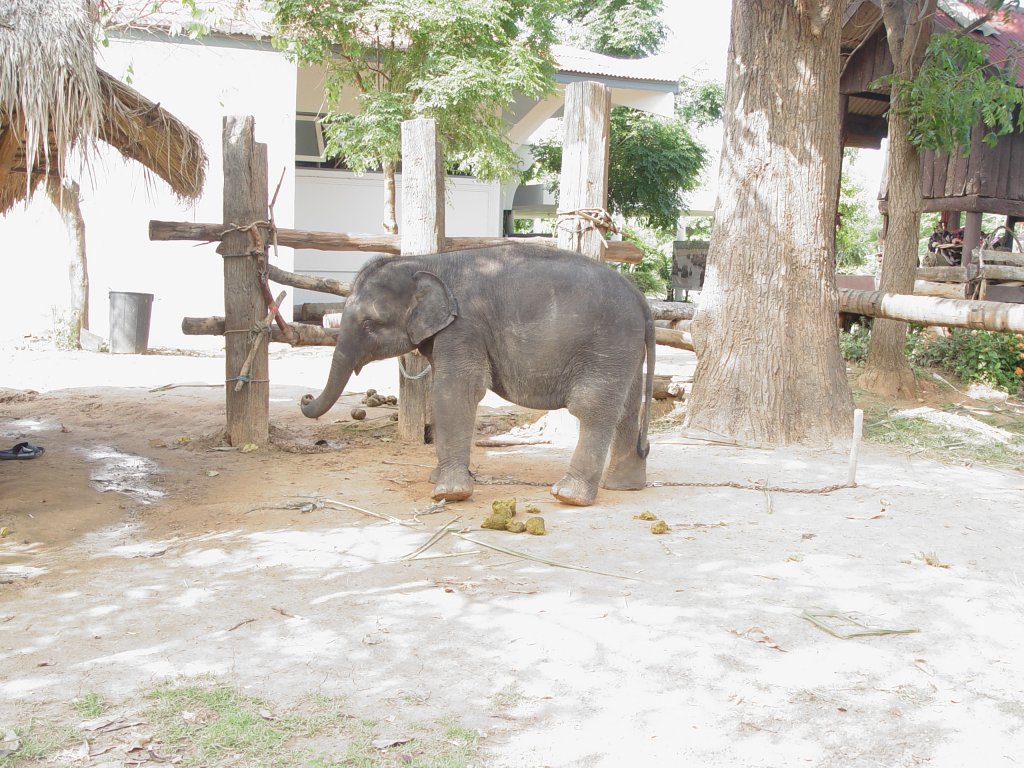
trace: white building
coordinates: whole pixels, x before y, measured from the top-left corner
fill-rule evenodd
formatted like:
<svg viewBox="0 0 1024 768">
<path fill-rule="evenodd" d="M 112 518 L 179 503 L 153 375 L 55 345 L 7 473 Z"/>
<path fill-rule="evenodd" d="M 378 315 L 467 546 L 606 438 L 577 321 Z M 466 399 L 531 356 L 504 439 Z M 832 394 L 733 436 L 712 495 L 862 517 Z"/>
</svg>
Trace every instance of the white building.
<svg viewBox="0 0 1024 768">
<path fill-rule="evenodd" d="M 282 180 L 273 214 L 278 227 L 339 232 L 382 233 L 383 189 L 381 174 L 357 174 L 322 166 L 322 143 L 315 118 L 324 112 L 322 71 L 299 67 L 271 44 L 259 19 L 227 22 L 198 40 L 179 33 L 173 19 L 146 28 L 110 36 L 110 45 L 97 51 L 101 66 L 115 76 L 131 80 L 134 87 L 181 119 L 203 138 L 210 161 L 206 191 L 195 205 L 183 205 L 160 183 L 112 153 L 102 156 L 82 184 L 91 294 L 90 330 L 108 337 L 108 291 L 128 291 L 154 294 L 149 347 L 215 349 L 223 346 L 220 337 L 185 337 L 180 331 L 181 317 L 223 315 L 223 271 L 213 245 L 149 241 L 149 220 L 222 222 L 221 134 L 224 115 L 253 115 L 257 140 L 267 145 L 271 191 Z M 0 340 L 10 344 L 22 335 L 49 333 L 69 301 L 67 268 L 71 255 L 62 222 L 44 195 L 38 195 L 27 208 L 18 207 L 0 221 L 9 256 L 0 262 L 0 279 L 10 310 L 8 323 L 0 324 Z M 510 106 L 508 138 L 528 162 L 528 140 L 544 122 L 560 113 L 564 84 L 581 79 L 600 80 L 611 87 L 613 103 L 671 115 L 678 74 L 666 72 L 664 60 L 625 61 L 567 48 L 557 48 L 559 93 L 541 102 L 525 99 Z M 448 236 L 500 236 L 509 210 L 532 216 L 551 209 L 551 201 L 535 191 L 459 177 L 449 179 L 446 221 Z M 369 255 L 283 249 L 272 262 L 284 269 L 348 280 Z M 289 317 L 292 303 L 337 298 L 290 290 L 284 316 Z"/>
</svg>

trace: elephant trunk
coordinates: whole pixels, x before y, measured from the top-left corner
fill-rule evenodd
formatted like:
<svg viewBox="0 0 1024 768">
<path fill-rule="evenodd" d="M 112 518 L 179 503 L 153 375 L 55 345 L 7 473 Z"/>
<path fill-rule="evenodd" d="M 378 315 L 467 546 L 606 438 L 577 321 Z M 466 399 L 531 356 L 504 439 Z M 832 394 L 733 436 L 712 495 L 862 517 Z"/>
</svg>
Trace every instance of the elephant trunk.
<svg viewBox="0 0 1024 768">
<path fill-rule="evenodd" d="M 328 379 L 323 390 L 319 396 L 315 398 L 309 394 L 305 395 L 301 400 L 301 410 L 306 417 L 317 418 L 326 413 L 338 400 L 354 370 L 355 366 L 351 357 L 340 346 L 335 350 L 331 365 Z"/>
</svg>

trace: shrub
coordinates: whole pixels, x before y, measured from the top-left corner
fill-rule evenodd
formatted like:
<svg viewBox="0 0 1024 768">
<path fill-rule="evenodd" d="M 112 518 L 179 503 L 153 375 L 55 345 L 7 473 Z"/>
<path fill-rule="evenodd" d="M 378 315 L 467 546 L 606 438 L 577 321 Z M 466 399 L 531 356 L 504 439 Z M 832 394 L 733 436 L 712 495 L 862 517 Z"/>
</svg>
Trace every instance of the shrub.
<svg viewBox="0 0 1024 768">
<path fill-rule="evenodd" d="M 867 326 L 855 324 L 850 332 L 840 330 L 839 339 L 840 350 L 843 358 L 849 362 L 862 363 L 867 359 L 867 348 L 870 330 Z"/>
<path fill-rule="evenodd" d="M 941 367 L 950 371 L 966 383 L 983 383 L 1013 393 L 1024 391 L 1024 335 L 952 328 L 948 336 L 926 336 L 916 331 L 908 336 L 908 353 L 912 362 L 920 365 Z"/>
</svg>

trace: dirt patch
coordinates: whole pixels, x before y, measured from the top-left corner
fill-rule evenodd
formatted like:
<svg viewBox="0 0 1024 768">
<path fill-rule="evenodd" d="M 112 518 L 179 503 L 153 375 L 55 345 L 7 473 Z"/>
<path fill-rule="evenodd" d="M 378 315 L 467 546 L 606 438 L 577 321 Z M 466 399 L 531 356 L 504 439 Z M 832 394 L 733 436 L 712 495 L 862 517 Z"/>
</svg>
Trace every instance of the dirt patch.
<svg viewBox="0 0 1024 768">
<path fill-rule="evenodd" d="M 635 493 L 602 491 L 596 506 L 582 509 L 556 504 L 545 488 L 559 477 L 572 449 L 542 445 L 473 450 L 479 485 L 470 501 L 438 507 L 430 501 L 433 448 L 401 446 L 386 419 L 352 421 L 355 393 L 317 423 L 302 418 L 296 403 L 325 380 L 329 351 L 276 352 L 270 368 L 276 447 L 247 454 L 222 450 L 223 402 L 221 361 L 204 357 L 87 355 L 5 350 L 6 385 L 40 395 L 0 398 L 0 442 L 27 440 L 47 449 L 38 460 L 0 462 L 0 659 L 0 735 L 35 718 L 77 725 L 72 699 L 100 695 L 122 713 L 143 713 L 145 693 L 172 681 L 211 680 L 288 710 L 319 695 L 379 724 L 374 738 L 449 719 L 479 736 L 478 764 L 497 766 L 747 765 L 758 766 L 1011 766 L 1024 754 L 1024 592 L 1020 562 L 1024 477 L 1017 471 L 946 465 L 871 444 L 862 448 L 858 487 L 826 494 L 761 492 L 758 485 L 817 488 L 846 480 L 846 453 L 739 448 L 694 443 L 673 426 L 654 432 L 648 480 L 664 484 Z M 512 496 L 544 515 L 545 537 L 479 529 L 493 500 Z M 916 632 L 840 640 L 803 616 L 845 616 L 875 628 Z M 485 402 L 480 433 L 493 434 L 530 416 L 505 405 Z M 394 370 L 370 366 L 349 388 L 398 394 Z M 415 559 L 405 559 L 449 524 L 465 537 L 442 535 Z M 338 761 L 334 743 L 307 739 L 307 747 Z M 667 351 L 663 365 L 684 372 L 693 362 Z M 665 522 L 670 532 L 654 536 L 644 511 Z"/>
</svg>

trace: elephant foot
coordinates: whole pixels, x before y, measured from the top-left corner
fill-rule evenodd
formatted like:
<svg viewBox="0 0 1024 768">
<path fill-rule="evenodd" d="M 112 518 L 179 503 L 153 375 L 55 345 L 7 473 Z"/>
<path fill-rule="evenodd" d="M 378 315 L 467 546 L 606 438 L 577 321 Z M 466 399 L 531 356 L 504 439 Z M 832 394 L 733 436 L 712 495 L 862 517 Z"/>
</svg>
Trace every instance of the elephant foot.
<svg viewBox="0 0 1024 768">
<path fill-rule="evenodd" d="M 578 506 L 588 506 L 593 504 L 597 493 L 596 484 L 589 484 L 567 475 L 551 487 L 551 492 L 557 499 L 563 503 Z"/>
<path fill-rule="evenodd" d="M 646 468 L 644 462 L 639 461 L 630 465 L 622 465 L 609 469 L 601 485 L 604 489 L 615 490 L 640 490 L 646 488 Z"/>
<path fill-rule="evenodd" d="M 440 468 L 436 468 L 431 474 L 431 480 L 436 482 L 432 497 L 436 501 L 444 500 L 449 502 L 465 500 L 472 495 L 474 488 L 474 482 L 468 471 L 460 473 L 442 473 Z"/>
</svg>

